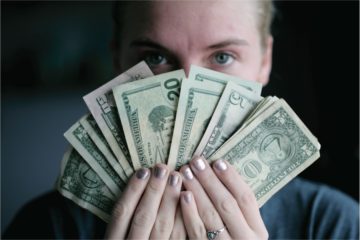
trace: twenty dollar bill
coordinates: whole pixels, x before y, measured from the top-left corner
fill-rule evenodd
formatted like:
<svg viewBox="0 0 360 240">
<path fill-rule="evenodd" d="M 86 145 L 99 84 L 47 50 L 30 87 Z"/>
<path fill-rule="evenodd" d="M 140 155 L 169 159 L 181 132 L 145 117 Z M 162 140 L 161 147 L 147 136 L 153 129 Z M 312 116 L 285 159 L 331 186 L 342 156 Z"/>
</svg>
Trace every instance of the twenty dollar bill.
<svg viewBox="0 0 360 240">
<path fill-rule="evenodd" d="M 121 85 L 113 89 L 115 99 L 128 145 L 133 165 L 136 170 L 142 167 L 151 167 L 158 162 L 166 163 L 171 142 L 174 122 L 180 91 L 181 82 L 185 78 L 185 74 L 183 70 L 179 70 L 159 75 L 149 78 Z"/>
</svg>

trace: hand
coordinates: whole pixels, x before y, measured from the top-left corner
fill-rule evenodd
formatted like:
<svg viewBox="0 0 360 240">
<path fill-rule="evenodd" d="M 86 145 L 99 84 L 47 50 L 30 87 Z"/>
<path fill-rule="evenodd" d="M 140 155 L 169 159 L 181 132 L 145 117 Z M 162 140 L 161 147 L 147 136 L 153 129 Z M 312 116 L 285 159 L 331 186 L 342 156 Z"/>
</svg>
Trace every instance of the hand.
<svg viewBox="0 0 360 240">
<path fill-rule="evenodd" d="M 182 226 L 178 216 L 175 217 L 182 183 L 181 175 L 177 172 L 172 172 L 169 177 L 169 171 L 166 165 L 162 164 L 157 164 L 151 174 L 149 169 L 140 169 L 130 179 L 126 188 L 114 208 L 112 219 L 107 229 L 106 238 L 113 239 L 138 239 L 161 238 L 169 238 L 171 235 L 175 237 L 185 236 L 185 230 Z"/>
<path fill-rule="evenodd" d="M 183 175 L 183 184 L 188 191 L 181 193 L 181 206 L 187 233 L 190 238 L 203 239 L 207 239 L 207 231 L 215 231 L 224 228 L 224 232 L 218 233 L 218 238 L 223 239 L 268 239 L 268 234 L 261 217 L 255 196 L 249 187 L 243 180 L 233 167 L 227 162 L 223 160 L 216 161 L 212 169 L 204 158 L 196 158 L 190 162 L 190 167 L 186 165 L 182 167 L 180 171 Z"/>
</svg>

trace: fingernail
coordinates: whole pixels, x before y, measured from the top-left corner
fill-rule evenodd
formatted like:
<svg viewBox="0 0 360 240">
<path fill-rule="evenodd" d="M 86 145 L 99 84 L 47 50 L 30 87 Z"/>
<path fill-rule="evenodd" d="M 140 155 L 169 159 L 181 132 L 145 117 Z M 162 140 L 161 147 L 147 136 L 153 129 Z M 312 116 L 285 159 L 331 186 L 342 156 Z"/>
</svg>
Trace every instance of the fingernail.
<svg viewBox="0 0 360 240">
<path fill-rule="evenodd" d="M 199 171 L 200 171 L 204 170 L 206 166 L 204 161 L 202 157 L 200 157 L 194 161 L 195 168 Z"/>
<path fill-rule="evenodd" d="M 164 178 L 165 174 L 166 176 L 166 171 L 168 171 L 164 168 L 159 166 L 156 166 L 155 169 L 155 177 L 160 179 Z"/>
<path fill-rule="evenodd" d="M 178 182 L 179 178 L 179 176 L 177 174 L 173 173 L 170 175 L 169 182 L 169 184 L 172 186 L 176 186 Z"/>
<path fill-rule="evenodd" d="M 225 171 L 227 168 L 227 166 L 225 162 L 221 159 L 220 159 L 216 161 L 214 165 L 217 170 L 221 171 Z"/>
<path fill-rule="evenodd" d="M 183 200 L 184 199 L 186 203 L 190 203 L 191 201 L 191 199 L 192 197 L 190 192 L 184 192 L 183 196 Z"/>
<path fill-rule="evenodd" d="M 147 169 L 143 168 L 142 168 L 138 170 L 137 169 L 136 176 L 138 179 L 142 179 L 143 180 L 147 178 L 148 174 L 149 174 Z"/>
<path fill-rule="evenodd" d="M 186 179 L 190 180 L 193 179 L 194 176 L 193 176 L 192 172 L 188 166 L 183 172 L 183 176 L 184 175 Z"/>
</svg>

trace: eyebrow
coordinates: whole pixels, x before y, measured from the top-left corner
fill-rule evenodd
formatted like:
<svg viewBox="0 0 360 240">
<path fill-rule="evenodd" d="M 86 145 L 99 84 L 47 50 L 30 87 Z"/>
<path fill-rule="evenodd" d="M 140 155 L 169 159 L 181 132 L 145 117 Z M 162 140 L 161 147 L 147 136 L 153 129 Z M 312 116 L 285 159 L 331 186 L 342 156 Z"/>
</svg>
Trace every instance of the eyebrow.
<svg viewBox="0 0 360 240">
<path fill-rule="evenodd" d="M 207 48 L 210 49 L 215 49 L 222 48 L 232 45 L 244 46 L 242 45 L 248 46 L 249 44 L 246 40 L 242 39 L 230 39 L 212 45 Z"/>
<path fill-rule="evenodd" d="M 141 38 L 143 39 L 138 39 L 133 41 L 130 43 L 130 47 L 146 47 L 160 49 L 166 51 L 164 50 L 168 50 L 165 47 L 147 38 Z"/>
<path fill-rule="evenodd" d="M 130 47 L 146 47 L 158 49 L 165 51 L 167 51 L 167 48 L 158 43 L 155 42 L 147 38 L 142 38 L 133 41 L 130 43 Z M 207 49 L 217 49 L 222 48 L 233 45 L 242 46 L 248 46 L 249 44 L 246 40 L 242 39 L 230 39 L 208 46 Z"/>
</svg>

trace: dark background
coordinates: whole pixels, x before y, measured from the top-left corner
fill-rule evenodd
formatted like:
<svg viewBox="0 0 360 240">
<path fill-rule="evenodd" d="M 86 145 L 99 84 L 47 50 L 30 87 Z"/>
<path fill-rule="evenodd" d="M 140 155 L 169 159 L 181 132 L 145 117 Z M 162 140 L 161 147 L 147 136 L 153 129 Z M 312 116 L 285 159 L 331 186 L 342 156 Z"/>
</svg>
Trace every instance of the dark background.
<svg viewBox="0 0 360 240">
<path fill-rule="evenodd" d="M 111 2 L 9 2 L 1 1 L 1 181 L 1 228 L 2 232 L 21 205 L 38 195 L 52 189 L 60 170 L 60 161 L 68 144 L 62 135 L 74 122 L 86 112 L 86 107 L 82 100 L 82 96 L 114 77 L 109 46 L 112 28 L 111 15 Z M 357 200 L 359 195 L 359 18 L 359 10 L 358 1 L 318 1 L 285 2 L 276 2 L 278 13 L 273 31 L 275 36 L 273 67 L 270 84 L 263 89 L 263 96 L 274 95 L 285 99 L 319 140 L 321 144 L 321 158 L 300 176 L 333 186 L 347 193 Z"/>
</svg>

